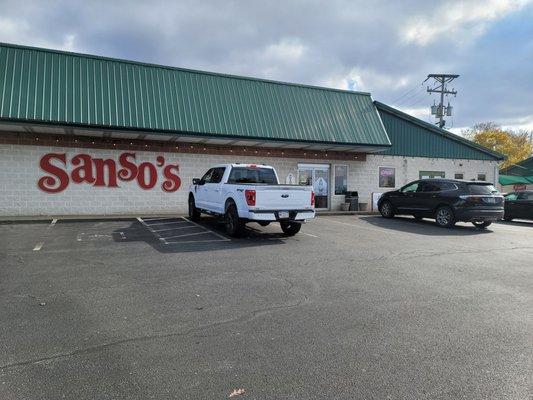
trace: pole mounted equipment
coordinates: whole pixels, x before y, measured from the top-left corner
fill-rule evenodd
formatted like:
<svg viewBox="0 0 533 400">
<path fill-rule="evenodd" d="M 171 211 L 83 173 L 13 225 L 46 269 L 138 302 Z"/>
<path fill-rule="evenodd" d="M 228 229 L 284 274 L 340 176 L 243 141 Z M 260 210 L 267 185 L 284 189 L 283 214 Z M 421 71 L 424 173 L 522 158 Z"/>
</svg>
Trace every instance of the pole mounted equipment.
<svg viewBox="0 0 533 400">
<path fill-rule="evenodd" d="M 435 103 L 431 107 L 431 114 L 436 116 L 438 120 L 437 124 L 440 128 L 444 128 L 446 121 L 444 120 L 444 116 L 452 116 L 453 108 L 448 101 L 448 106 L 444 106 L 444 96 L 452 95 L 456 96 L 457 92 L 455 89 L 448 90 L 447 84 L 460 76 L 456 74 L 429 74 L 424 82 L 428 81 L 430 79 L 434 80 L 435 86 L 433 87 L 427 86 L 427 93 L 440 93 L 440 102 L 437 106 Z"/>
</svg>

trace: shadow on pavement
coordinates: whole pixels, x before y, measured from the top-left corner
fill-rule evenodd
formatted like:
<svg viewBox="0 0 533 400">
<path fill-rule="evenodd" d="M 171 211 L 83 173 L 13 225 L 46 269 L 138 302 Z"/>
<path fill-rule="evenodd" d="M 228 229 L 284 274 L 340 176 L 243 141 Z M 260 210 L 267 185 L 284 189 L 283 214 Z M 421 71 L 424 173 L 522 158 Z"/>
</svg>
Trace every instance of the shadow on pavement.
<svg viewBox="0 0 533 400">
<path fill-rule="evenodd" d="M 411 217 L 395 217 L 391 219 L 386 219 L 380 216 L 361 216 L 360 220 L 382 229 L 386 229 L 428 236 L 465 236 L 489 234 L 492 233 L 491 227 L 484 229 L 479 229 L 468 223 L 458 223 L 454 228 L 442 228 L 436 225 L 434 220 L 429 219 L 425 219 L 418 221 Z"/>
<path fill-rule="evenodd" d="M 280 245 L 291 239 L 283 235 L 281 231 L 279 233 L 263 231 L 259 226 L 247 226 L 245 235 L 241 238 L 230 238 L 226 236 L 223 225 L 215 218 L 202 218 L 197 229 L 189 232 L 193 234 L 179 234 L 180 237 L 176 239 L 171 236 L 173 231 L 165 232 L 166 236 L 160 233 L 158 237 L 139 221 L 127 221 L 131 224 L 126 227 L 117 229 L 113 231 L 112 235 L 114 242 L 144 242 L 148 244 L 157 251 L 163 253 L 176 253 L 220 250 L 264 246 Z M 202 233 L 201 228 L 207 230 Z M 190 229 L 195 229 L 192 225 Z"/>
</svg>

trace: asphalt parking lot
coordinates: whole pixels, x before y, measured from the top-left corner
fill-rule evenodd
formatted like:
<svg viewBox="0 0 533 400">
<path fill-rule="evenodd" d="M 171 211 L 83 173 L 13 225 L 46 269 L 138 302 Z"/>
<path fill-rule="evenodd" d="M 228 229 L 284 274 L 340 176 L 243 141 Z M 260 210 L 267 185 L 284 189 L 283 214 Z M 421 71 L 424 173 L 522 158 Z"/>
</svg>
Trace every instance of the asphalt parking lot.
<svg viewBox="0 0 533 400">
<path fill-rule="evenodd" d="M 450 231 L 409 218 L 383 219 L 377 216 L 323 216 L 305 225 L 296 237 L 282 237 L 279 226 L 253 227 L 243 239 L 229 239 L 215 220 L 207 218 L 197 225 L 183 218 L 140 218 L 127 220 L 0 223 L 0 399 L 225 399 L 233 389 L 245 389 L 238 399 L 529 399 L 532 368 L 533 223 L 497 223 L 482 232 L 465 223 Z"/>
</svg>

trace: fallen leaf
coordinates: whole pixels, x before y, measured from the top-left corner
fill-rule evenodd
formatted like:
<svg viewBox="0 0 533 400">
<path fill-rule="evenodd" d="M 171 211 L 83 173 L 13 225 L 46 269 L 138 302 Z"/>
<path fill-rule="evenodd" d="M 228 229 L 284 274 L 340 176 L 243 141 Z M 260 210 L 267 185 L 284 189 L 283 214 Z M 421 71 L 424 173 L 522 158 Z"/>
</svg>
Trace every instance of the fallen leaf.
<svg viewBox="0 0 533 400">
<path fill-rule="evenodd" d="M 232 389 L 234 390 L 230 393 L 229 398 L 233 398 L 233 397 L 245 394 L 245 390 L 242 388 L 238 389 Z"/>
</svg>

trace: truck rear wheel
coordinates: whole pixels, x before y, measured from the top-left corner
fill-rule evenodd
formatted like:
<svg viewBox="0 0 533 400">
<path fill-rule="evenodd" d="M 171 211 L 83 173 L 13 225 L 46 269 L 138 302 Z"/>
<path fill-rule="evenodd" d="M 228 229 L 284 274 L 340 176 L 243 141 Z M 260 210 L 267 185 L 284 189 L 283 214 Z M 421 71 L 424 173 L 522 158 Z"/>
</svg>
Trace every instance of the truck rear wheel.
<svg viewBox="0 0 533 400">
<path fill-rule="evenodd" d="M 289 222 L 280 222 L 280 225 L 282 230 L 286 236 L 293 236 L 299 232 L 301 228 L 301 223 L 291 221 Z"/>
<path fill-rule="evenodd" d="M 230 204 L 227 208 L 225 215 L 225 226 L 227 234 L 232 237 L 239 237 L 243 235 L 245 230 L 245 225 L 243 221 L 239 218 L 236 206 L 235 204 Z"/>
</svg>

